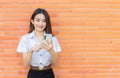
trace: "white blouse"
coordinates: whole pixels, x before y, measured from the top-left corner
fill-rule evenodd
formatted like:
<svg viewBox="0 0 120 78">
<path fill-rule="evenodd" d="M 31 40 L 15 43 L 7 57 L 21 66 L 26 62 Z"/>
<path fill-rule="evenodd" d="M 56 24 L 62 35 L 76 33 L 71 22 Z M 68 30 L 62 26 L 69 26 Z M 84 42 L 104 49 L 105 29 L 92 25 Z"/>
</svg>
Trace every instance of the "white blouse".
<svg viewBox="0 0 120 78">
<path fill-rule="evenodd" d="M 38 39 L 37 39 L 35 34 L 34 31 L 32 32 L 21 37 L 21 38 L 18 45 L 17 52 L 21 53 L 28 52 L 29 52 L 29 51 L 35 44 L 40 43 Z M 51 64 L 51 55 L 47 50 L 43 49 L 42 49 L 37 52 L 33 52 L 32 56 L 31 65 L 34 66 L 41 66 L 39 65 L 47 66 Z M 54 35 L 52 38 L 52 40 L 53 48 L 55 52 L 61 52 L 61 48 L 57 39 Z M 44 34 L 45 36 L 45 33 Z"/>
</svg>

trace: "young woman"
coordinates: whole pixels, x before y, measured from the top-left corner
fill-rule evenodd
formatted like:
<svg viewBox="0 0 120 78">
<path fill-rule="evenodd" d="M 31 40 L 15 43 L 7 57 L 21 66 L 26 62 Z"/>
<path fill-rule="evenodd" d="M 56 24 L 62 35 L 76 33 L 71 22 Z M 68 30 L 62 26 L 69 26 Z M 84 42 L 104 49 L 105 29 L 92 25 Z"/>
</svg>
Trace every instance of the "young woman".
<svg viewBox="0 0 120 78">
<path fill-rule="evenodd" d="M 55 78 L 53 71 L 51 67 L 51 65 L 56 65 L 57 63 L 57 53 L 62 51 L 61 50 L 61 49 L 57 39 L 52 33 L 50 18 L 46 10 L 44 9 L 39 8 L 35 10 L 32 15 L 30 21 L 30 29 L 28 34 L 22 36 L 20 40 L 18 45 L 17 52 L 21 52 L 23 55 L 23 63 L 25 67 L 29 67 L 30 65 L 30 69 L 28 73 L 28 77 L 26 78 Z M 47 37 L 51 38 L 51 40 L 47 38 Z"/>
</svg>

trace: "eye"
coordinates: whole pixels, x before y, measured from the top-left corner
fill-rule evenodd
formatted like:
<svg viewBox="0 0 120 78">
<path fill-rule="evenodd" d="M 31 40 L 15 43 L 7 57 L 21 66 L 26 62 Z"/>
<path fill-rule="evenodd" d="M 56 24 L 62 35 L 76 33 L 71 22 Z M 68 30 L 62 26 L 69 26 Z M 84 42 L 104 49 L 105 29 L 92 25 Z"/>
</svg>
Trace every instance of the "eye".
<svg viewBox="0 0 120 78">
<path fill-rule="evenodd" d="M 39 20 L 41 19 L 36 19 L 37 22 L 41 21 Z"/>
<path fill-rule="evenodd" d="M 46 20 L 41 20 L 44 22 L 46 22 Z"/>
</svg>

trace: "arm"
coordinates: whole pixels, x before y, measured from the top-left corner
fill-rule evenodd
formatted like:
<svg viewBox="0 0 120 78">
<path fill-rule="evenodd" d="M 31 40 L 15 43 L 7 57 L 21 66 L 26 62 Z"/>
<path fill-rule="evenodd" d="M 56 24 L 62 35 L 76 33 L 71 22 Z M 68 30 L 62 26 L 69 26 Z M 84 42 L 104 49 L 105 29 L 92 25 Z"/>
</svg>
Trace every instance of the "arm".
<svg viewBox="0 0 120 78">
<path fill-rule="evenodd" d="M 51 48 L 47 51 L 49 51 L 52 57 L 52 64 L 55 66 L 57 66 L 58 62 L 58 58 L 57 53 L 54 52 L 53 48 Z"/>
<path fill-rule="evenodd" d="M 32 51 L 30 51 L 26 53 L 23 53 L 23 63 L 24 67 L 28 68 L 30 65 L 31 60 L 32 56 Z"/>
<path fill-rule="evenodd" d="M 58 59 L 57 54 L 53 49 L 52 42 L 44 41 L 45 42 L 41 44 L 41 47 L 45 49 L 49 52 L 50 52 L 50 53 L 52 57 L 52 64 L 56 66 L 57 66 L 57 63 Z"/>
<path fill-rule="evenodd" d="M 30 66 L 31 61 L 32 57 L 32 53 L 37 51 L 41 49 L 39 44 L 37 44 L 33 46 L 29 51 L 30 52 L 24 53 L 23 54 L 23 62 L 25 68 L 26 66 L 26 68 Z"/>
</svg>

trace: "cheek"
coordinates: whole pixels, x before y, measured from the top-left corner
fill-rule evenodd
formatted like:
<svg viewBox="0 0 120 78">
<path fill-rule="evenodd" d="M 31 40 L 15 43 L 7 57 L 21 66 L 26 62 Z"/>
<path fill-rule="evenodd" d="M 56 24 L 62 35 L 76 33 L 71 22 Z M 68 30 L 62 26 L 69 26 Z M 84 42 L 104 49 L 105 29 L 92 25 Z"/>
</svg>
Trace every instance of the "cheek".
<svg viewBox="0 0 120 78">
<path fill-rule="evenodd" d="M 35 21 L 35 24 L 39 24 L 39 22 Z"/>
<path fill-rule="evenodd" d="M 44 23 L 45 28 L 46 27 L 46 23 Z"/>
<path fill-rule="evenodd" d="M 38 22 L 34 22 L 34 25 L 38 24 Z"/>
<path fill-rule="evenodd" d="M 42 23 L 45 25 L 46 25 L 46 22 Z"/>
</svg>

